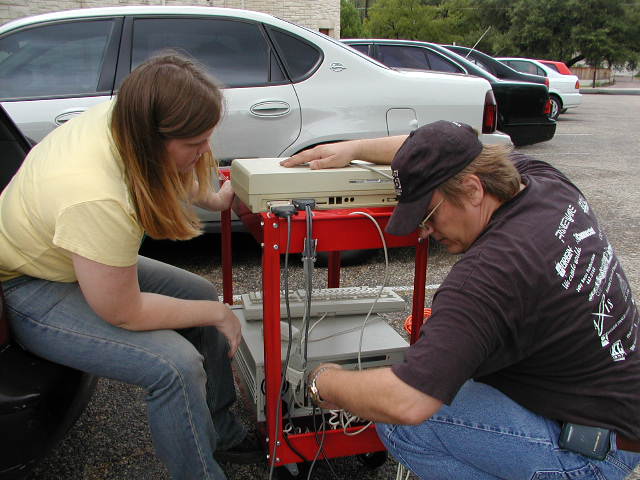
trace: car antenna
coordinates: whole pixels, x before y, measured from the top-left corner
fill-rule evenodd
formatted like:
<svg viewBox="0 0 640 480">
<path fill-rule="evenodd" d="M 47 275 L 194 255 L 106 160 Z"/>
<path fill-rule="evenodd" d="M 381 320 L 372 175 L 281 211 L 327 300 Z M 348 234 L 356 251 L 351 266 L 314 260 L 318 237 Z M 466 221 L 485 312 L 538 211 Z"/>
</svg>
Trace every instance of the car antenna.
<svg viewBox="0 0 640 480">
<path fill-rule="evenodd" d="M 465 57 L 466 59 L 470 54 L 480 42 L 492 27 L 493 26 L 489 26 L 485 31 L 480 37 L 470 50 Z"/>
</svg>

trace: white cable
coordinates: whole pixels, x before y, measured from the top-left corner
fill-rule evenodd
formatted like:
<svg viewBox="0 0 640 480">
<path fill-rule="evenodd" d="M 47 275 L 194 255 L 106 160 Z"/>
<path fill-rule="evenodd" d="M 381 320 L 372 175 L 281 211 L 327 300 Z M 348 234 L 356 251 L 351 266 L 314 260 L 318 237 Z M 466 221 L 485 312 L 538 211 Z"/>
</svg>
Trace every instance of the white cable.
<svg viewBox="0 0 640 480">
<path fill-rule="evenodd" d="M 349 333 L 360 330 L 363 328 L 361 326 L 357 326 L 349 329 L 339 331 L 329 335 L 323 337 L 313 338 L 310 337 L 308 341 L 311 343 L 326 340 L 332 338 Z M 373 320 L 374 321 L 382 322 L 383 320 L 382 318 L 378 318 Z"/>
<path fill-rule="evenodd" d="M 375 168 L 368 164 L 351 161 L 348 165 L 363 168 L 373 172 L 387 179 L 389 179 L 393 181 L 393 176 L 390 175 L 385 172 Z"/>
<path fill-rule="evenodd" d="M 382 231 L 376 219 L 368 213 L 360 211 L 355 211 L 348 214 L 351 215 L 360 214 L 371 220 L 378 231 L 383 247 L 385 259 L 385 271 L 382 284 L 376 298 L 372 304 L 365 318 L 362 326 L 360 335 L 357 360 L 358 358 L 358 370 L 362 370 L 361 361 L 362 344 L 365 328 L 368 320 L 382 294 L 385 287 L 387 285 L 389 268 L 387 245 Z"/>
</svg>

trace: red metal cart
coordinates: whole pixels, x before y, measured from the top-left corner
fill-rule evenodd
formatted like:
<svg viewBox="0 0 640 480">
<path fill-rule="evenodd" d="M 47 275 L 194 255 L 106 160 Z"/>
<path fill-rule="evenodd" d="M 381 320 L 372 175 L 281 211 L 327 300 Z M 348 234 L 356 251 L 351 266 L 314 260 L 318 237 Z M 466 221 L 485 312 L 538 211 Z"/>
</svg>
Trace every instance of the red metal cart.
<svg viewBox="0 0 640 480">
<path fill-rule="evenodd" d="M 236 200 L 234 209 L 248 230 L 263 247 L 262 263 L 263 313 L 266 393 L 266 431 L 269 453 L 275 452 L 275 466 L 302 462 L 306 459 L 315 457 L 318 449 L 316 433 L 288 434 L 285 442 L 282 429 L 282 410 L 278 409 L 280 382 L 282 371 L 280 325 L 280 256 L 285 253 L 287 246 L 287 220 L 268 213 L 252 213 Z M 329 252 L 328 287 L 338 287 L 340 280 L 340 250 L 382 248 L 378 232 L 371 220 L 362 215 L 354 214 L 355 209 L 313 211 L 313 236 L 318 239 L 317 250 Z M 356 436 L 349 436 L 341 429 L 323 431 L 324 439 L 319 458 L 333 458 L 382 451 L 384 447 L 376 433 L 373 424 Z M 384 235 L 388 247 L 416 246 L 414 289 L 412 312 L 413 319 L 411 343 L 416 340 L 421 325 L 425 297 L 426 275 L 428 256 L 428 241 L 419 241 L 416 233 L 403 237 Z M 233 304 L 232 278 L 230 212 L 222 212 L 222 227 L 223 298 L 226 303 Z M 306 235 L 306 214 L 302 211 L 291 218 L 291 235 L 289 253 L 303 252 L 303 242 Z M 375 218 L 383 231 L 392 212 L 392 207 L 359 209 Z M 346 428 L 346 433 L 353 433 L 363 427 Z"/>
</svg>

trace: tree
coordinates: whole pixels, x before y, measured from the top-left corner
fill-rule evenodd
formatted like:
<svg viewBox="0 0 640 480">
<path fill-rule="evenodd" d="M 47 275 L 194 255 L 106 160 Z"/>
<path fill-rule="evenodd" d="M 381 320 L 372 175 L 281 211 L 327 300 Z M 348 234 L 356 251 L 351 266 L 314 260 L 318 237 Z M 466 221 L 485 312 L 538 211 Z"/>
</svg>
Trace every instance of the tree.
<svg viewBox="0 0 640 480">
<path fill-rule="evenodd" d="M 364 27 L 361 16 L 356 7 L 351 0 L 341 0 L 340 23 L 340 34 L 341 38 L 359 38 L 368 36 Z"/>
</svg>

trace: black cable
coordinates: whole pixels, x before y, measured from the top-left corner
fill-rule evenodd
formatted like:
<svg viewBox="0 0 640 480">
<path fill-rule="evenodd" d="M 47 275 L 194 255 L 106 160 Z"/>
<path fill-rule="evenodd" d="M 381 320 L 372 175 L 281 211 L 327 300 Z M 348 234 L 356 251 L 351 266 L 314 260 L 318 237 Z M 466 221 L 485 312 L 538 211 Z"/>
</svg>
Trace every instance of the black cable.
<svg viewBox="0 0 640 480">
<path fill-rule="evenodd" d="M 291 349 L 292 341 L 292 328 L 290 306 L 289 302 L 288 267 L 288 262 L 291 233 L 291 215 L 286 213 L 287 223 L 287 242 L 285 252 L 284 268 L 285 272 L 284 288 L 285 290 L 285 301 L 288 323 L 288 327 L 289 335 L 285 362 L 281 372 L 281 379 L 278 397 L 278 403 L 276 411 L 275 430 L 276 437 L 280 428 L 279 420 L 282 402 L 282 391 L 284 387 Z M 274 440 L 274 447 L 272 452 L 272 456 L 270 464 L 269 479 L 272 479 L 276 461 L 277 437 Z"/>
<path fill-rule="evenodd" d="M 305 205 L 306 221 L 306 236 L 304 248 L 304 268 L 306 284 L 306 296 L 305 313 L 304 336 L 303 361 L 304 366 L 306 369 L 308 354 L 308 343 L 309 327 L 311 312 L 312 283 L 313 265 L 312 255 L 315 253 L 313 245 L 313 236 L 312 214 L 311 205 Z"/>
<path fill-rule="evenodd" d="M 291 444 L 287 434 L 285 433 L 284 432 L 283 436 L 289 448 L 305 462 L 309 462 L 309 460 Z"/>
<path fill-rule="evenodd" d="M 319 447 L 317 450 L 313 460 L 308 471 L 307 480 L 310 480 L 313 469 L 322 450 L 322 445 L 324 441 L 325 434 L 325 430 L 323 430 L 323 435 L 319 443 Z M 317 437 L 318 433 L 318 428 L 316 424 L 316 406 L 314 405 L 312 409 L 313 428 L 316 440 L 316 443 L 318 443 Z M 322 415 L 322 408 L 318 407 L 321 417 Z"/>
</svg>

